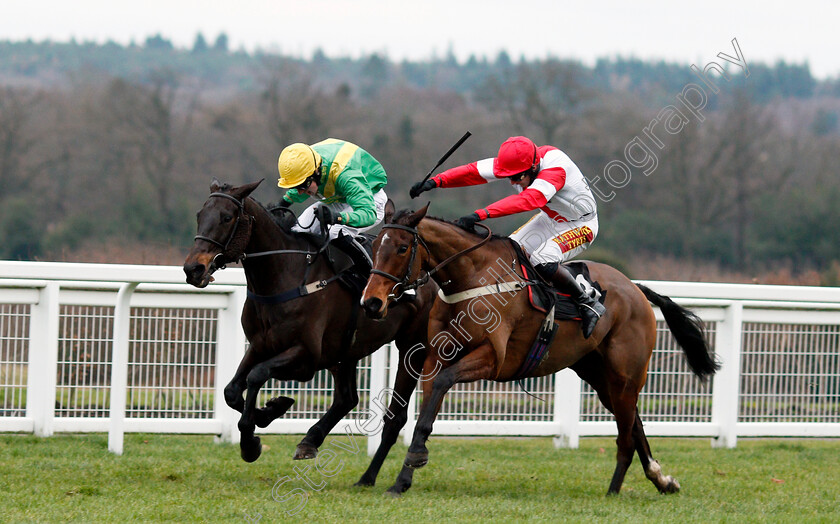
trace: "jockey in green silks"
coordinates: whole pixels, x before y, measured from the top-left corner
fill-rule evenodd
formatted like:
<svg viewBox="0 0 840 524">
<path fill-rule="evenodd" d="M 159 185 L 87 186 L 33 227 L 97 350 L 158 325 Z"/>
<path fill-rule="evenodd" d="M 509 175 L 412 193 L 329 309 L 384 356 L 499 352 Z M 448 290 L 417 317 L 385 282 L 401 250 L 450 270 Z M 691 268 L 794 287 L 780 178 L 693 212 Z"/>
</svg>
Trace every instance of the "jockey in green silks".
<svg viewBox="0 0 840 524">
<path fill-rule="evenodd" d="M 281 202 L 281 206 L 287 207 L 294 203 L 304 202 L 311 197 L 319 200 L 301 213 L 294 231 L 315 233 L 321 230 L 323 220 L 330 239 L 334 240 L 350 254 L 358 266 L 366 267 L 369 273 L 371 263 L 367 254 L 353 237 L 378 225 L 383 219 L 388 198 L 384 190 L 387 180 L 386 172 L 380 163 L 369 153 L 353 143 L 333 138 L 329 138 L 310 146 L 302 143 L 292 144 L 283 149 L 278 159 L 279 187 L 288 189 Z M 361 264 L 360 254 L 366 264 Z"/>
</svg>

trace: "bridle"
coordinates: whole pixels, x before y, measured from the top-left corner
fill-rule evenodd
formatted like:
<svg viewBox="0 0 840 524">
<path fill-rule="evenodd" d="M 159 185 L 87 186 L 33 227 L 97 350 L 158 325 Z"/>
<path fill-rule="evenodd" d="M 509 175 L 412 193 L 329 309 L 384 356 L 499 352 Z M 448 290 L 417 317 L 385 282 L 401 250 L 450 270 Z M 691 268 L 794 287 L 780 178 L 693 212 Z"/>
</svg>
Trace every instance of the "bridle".
<svg viewBox="0 0 840 524">
<path fill-rule="evenodd" d="M 489 227 L 479 223 L 474 225 L 480 226 L 487 230 L 487 236 L 478 243 L 452 255 L 444 260 L 433 268 L 412 281 L 410 276 L 418 251 L 418 246 L 422 245 L 428 254 L 431 252 L 416 228 L 398 224 L 386 224 L 381 227 L 385 229 L 396 229 L 406 231 L 412 234 L 413 238 L 409 260 L 404 277 L 400 278 L 387 272 L 377 269 L 372 269 L 370 273 L 381 276 L 396 282 L 387 298 L 397 300 L 408 291 L 415 289 L 423 285 L 436 273 L 454 260 L 481 247 L 492 238 L 492 232 Z M 398 296 L 395 291 L 398 287 L 402 287 L 402 291 Z"/>
<path fill-rule="evenodd" d="M 231 195 L 221 192 L 212 192 L 208 198 L 216 197 L 229 199 L 237 204 L 239 211 L 236 221 L 232 230 L 226 241 L 223 243 L 215 239 L 201 235 L 195 235 L 194 240 L 202 240 L 210 243 L 222 249 L 214 258 L 212 262 L 212 266 L 219 269 L 225 269 L 225 264 L 223 263 L 217 266 L 217 262 L 220 257 L 225 258 L 230 245 L 239 230 L 240 222 L 245 221 L 246 235 L 250 235 L 250 230 L 255 218 L 245 213 L 244 202 Z M 241 254 L 233 257 L 226 257 L 233 262 L 238 262 L 245 258 L 244 250 Z"/>
<path fill-rule="evenodd" d="M 277 250 L 246 254 L 244 250 L 235 256 L 231 256 L 227 254 L 230 245 L 238 232 L 244 231 L 244 236 L 250 236 L 252 226 L 255 221 L 255 217 L 251 215 L 246 214 L 245 209 L 244 201 L 237 198 L 229 194 L 221 192 L 214 192 L 209 195 L 208 199 L 213 197 L 224 198 L 232 201 L 237 204 L 239 211 L 235 224 L 227 239 L 224 243 L 210 237 L 201 235 L 195 235 L 194 240 L 202 240 L 221 248 L 222 251 L 215 255 L 211 263 L 211 267 L 213 271 L 226 268 L 225 262 L 219 263 L 221 261 L 227 260 L 234 263 L 240 262 L 247 258 L 254 258 L 262 256 L 280 254 L 305 254 L 307 257 L 307 268 L 313 260 L 313 255 L 318 255 L 323 248 L 319 251 L 297 250 Z M 239 230 L 240 222 L 245 222 L 243 230 Z"/>
<path fill-rule="evenodd" d="M 387 272 L 375 268 L 370 270 L 372 275 L 379 275 L 396 282 L 388 297 L 397 299 L 410 290 L 416 289 L 427 282 L 430 276 L 428 272 L 411 283 L 411 273 L 417 254 L 418 246 L 422 244 L 423 248 L 429 253 L 429 249 L 424 240 L 421 238 L 417 229 L 408 226 L 397 224 L 386 224 L 381 227 L 384 229 L 397 229 L 407 231 L 413 234 L 413 238 L 409 260 L 405 274 L 402 278 L 397 277 Z M 398 298 L 395 291 L 398 286 L 402 286 L 402 292 Z"/>
</svg>

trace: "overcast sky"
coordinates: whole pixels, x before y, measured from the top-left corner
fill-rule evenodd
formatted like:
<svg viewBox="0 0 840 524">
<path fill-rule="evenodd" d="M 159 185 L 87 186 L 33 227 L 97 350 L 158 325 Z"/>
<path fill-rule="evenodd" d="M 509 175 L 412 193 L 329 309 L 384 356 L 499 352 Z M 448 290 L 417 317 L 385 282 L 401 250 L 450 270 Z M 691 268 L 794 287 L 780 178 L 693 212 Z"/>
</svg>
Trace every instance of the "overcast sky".
<svg viewBox="0 0 840 524">
<path fill-rule="evenodd" d="M 411 2 L 371 0 L 249 0 L 227 1 L 201 0 L 0 0 L 0 40 L 45 39 L 129 43 L 143 43 L 148 36 L 159 33 L 179 47 L 190 48 L 200 31 L 211 44 L 221 31 L 227 34 L 231 49 L 278 51 L 307 58 L 319 47 L 329 56 L 361 56 L 379 51 L 393 60 L 442 57 L 451 49 L 461 61 L 472 55 L 493 59 L 501 49 L 513 56 L 577 58 L 591 65 L 596 58 L 618 56 L 657 59 L 700 65 L 714 59 L 720 51 L 733 55 L 732 39 L 736 37 L 747 62 L 808 61 L 815 76 L 822 78 L 840 76 L 840 2 L 814 0 L 745 2 L 734 0 L 642 1 L 460 0 L 416 0 Z"/>
</svg>

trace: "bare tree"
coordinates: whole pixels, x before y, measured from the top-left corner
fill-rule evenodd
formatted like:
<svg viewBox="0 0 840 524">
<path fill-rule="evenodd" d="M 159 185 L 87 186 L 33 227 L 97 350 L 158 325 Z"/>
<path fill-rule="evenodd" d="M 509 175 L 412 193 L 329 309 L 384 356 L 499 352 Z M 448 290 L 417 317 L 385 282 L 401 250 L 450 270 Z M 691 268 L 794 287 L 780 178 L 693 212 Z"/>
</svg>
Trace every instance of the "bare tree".
<svg viewBox="0 0 840 524">
<path fill-rule="evenodd" d="M 31 129 L 31 122 L 36 106 L 41 103 L 44 96 L 40 93 L 36 93 L 5 87 L 0 87 L 0 185 L 3 189 L 1 199 L 5 196 L 16 194 L 26 190 L 30 187 L 32 180 L 32 175 L 37 169 L 32 160 L 28 155 L 37 141 Z"/>
<path fill-rule="evenodd" d="M 587 105 L 595 96 L 595 90 L 589 85 L 588 78 L 589 74 L 579 63 L 550 59 L 537 64 L 520 63 L 507 75 L 490 78 L 478 96 L 480 102 L 492 110 L 504 112 L 510 124 L 519 134 L 525 134 L 530 127 L 538 130 L 544 143 L 553 144 L 571 125 L 576 117 L 581 115 L 587 109 Z"/>
<path fill-rule="evenodd" d="M 261 97 L 260 102 L 269 134 L 274 140 L 277 147 L 281 149 L 292 142 L 315 141 L 325 137 L 329 128 L 327 98 L 324 92 L 315 85 L 311 76 L 291 60 L 283 59 L 265 59 L 261 73 Z"/>
<path fill-rule="evenodd" d="M 725 186 L 729 211 L 728 216 L 732 218 L 733 228 L 733 259 L 737 269 L 746 269 L 750 263 L 747 241 L 751 218 L 750 209 L 759 197 L 778 190 L 794 173 L 795 152 L 799 147 L 795 138 L 783 139 L 776 131 L 778 126 L 772 117 L 762 108 L 753 104 L 744 90 L 740 89 L 735 92 L 725 113 L 720 135 L 725 142 L 725 155 L 720 167 L 722 177 L 729 183 Z M 778 154 L 783 148 L 788 150 L 782 159 Z"/>
<path fill-rule="evenodd" d="M 123 174 L 125 197 L 130 198 L 135 195 L 139 185 L 131 179 L 138 174 L 141 182 L 147 182 L 153 197 L 149 203 L 156 209 L 158 226 L 162 227 L 170 237 L 178 234 L 183 228 L 183 217 L 178 207 L 178 195 L 183 191 L 184 179 L 176 168 L 183 162 L 182 139 L 189 132 L 197 107 L 197 94 L 179 106 L 181 100 L 178 77 L 169 70 L 159 70 L 152 74 L 148 84 L 134 83 L 119 79 L 112 80 L 106 90 L 101 106 L 97 108 L 98 119 L 107 139 L 111 144 L 105 164 Z"/>
</svg>

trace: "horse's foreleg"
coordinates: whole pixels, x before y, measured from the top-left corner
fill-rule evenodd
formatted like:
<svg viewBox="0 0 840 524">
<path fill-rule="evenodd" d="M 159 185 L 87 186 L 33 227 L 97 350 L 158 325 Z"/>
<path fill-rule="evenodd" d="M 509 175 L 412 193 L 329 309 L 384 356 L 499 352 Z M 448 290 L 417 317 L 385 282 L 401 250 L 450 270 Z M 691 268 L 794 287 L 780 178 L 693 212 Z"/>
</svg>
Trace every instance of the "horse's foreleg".
<svg viewBox="0 0 840 524">
<path fill-rule="evenodd" d="M 388 488 L 387 493 L 395 497 L 399 496 L 410 488 L 412 484 L 415 468 L 408 465 L 404 462 L 403 466 L 394 484 Z M 422 397 L 424 400 L 420 407 L 425 406 L 426 400 L 431 398 L 433 386 L 433 376 L 425 380 L 420 381 L 420 386 L 422 390 Z M 434 364 L 436 360 L 427 356 L 426 361 L 423 367 L 423 377 L 429 376 L 434 368 Z M 412 369 L 418 369 L 414 365 L 412 361 Z M 412 438 L 416 438 L 416 430 Z"/>
<path fill-rule="evenodd" d="M 329 370 L 334 378 L 334 387 L 333 402 L 327 411 L 308 431 L 306 435 L 297 446 L 293 459 L 297 460 L 314 458 L 319 448 L 329 433 L 341 419 L 351 411 L 359 402 L 356 377 L 357 361 L 346 363 Z"/>
<path fill-rule="evenodd" d="M 426 354 L 422 351 L 414 351 L 404 355 L 401 353 L 394 388 L 394 392 L 386 414 L 380 443 L 369 466 L 356 485 L 361 486 L 373 486 L 383 463 L 391 449 L 397 440 L 400 432 L 407 420 L 407 414 L 408 402 L 416 387 L 418 378 L 410 372 L 406 366 L 405 359 L 410 357 L 410 363 L 411 369 L 420 369 Z M 407 478 L 403 478 L 402 485 L 411 486 L 411 468 L 407 468 Z"/>
<path fill-rule="evenodd" d="M 652 456 L 640 417 L 637 412 L 633 428 L 633 437 L 635 446 L 647 478 L 655 485 L 659 492 L 664 494 L 675 493 L 680 490 L 680 485 L 678 481 L 671 476 L 662 474 L 660 465 Z"/>
<path fill-rule="evenodd" d="M 415 429 L 412 441 L 405 459 L 405 465 L 410 467 L 417 468 L 424 466 L 428 460 L 428 452 L 425 443 L 432 431 L 433 424 L 445 395 L 454 384 L 462 382 L 468 382 L 495 376 L 496 366 L 495 352 L 489 343 L 485 343 L 474 350 L 450 367 L 443 370 L 432 380 L 431 395 L 425 395 Z"/>
<path fill-rule="evenodd" d="M 249 348 L 241 360 L 233 377 L 224 390 L 224 398 L 228 406 L 241 413 L 244 411 L 245 403 L 242 393 L 246 390 L 246 377 L 251 370 L 257 363 L 254 350 Z"/>
<path fill-rule="evenodd" d="M 269 378 L 281 378 L 285 375 L 294 376 L 297 371 L 293 366 L 297 363 L 306 361 L 304 348 L 300 346 L 294 346 L 286 351 L 254 366 L 248 373 L 245 381 L 247 386 L 243 412 L 237 425 L 241 433 L 240 446 L 241 457 L 247 462 L 252 462 L 259 458 L 261 451 L 260 439 L 254 435 L 256 424 L 256 402 L 260 389 Z"/>
</svg>

